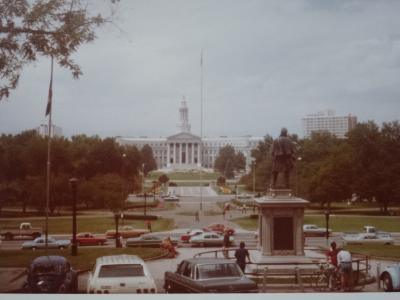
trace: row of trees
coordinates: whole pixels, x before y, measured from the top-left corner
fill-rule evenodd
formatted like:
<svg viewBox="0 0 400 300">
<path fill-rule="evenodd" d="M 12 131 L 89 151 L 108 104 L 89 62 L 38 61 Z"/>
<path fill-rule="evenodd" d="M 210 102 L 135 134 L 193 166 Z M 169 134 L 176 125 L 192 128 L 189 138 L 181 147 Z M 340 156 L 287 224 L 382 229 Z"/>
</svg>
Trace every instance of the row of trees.
<svg viewBox="0 0 400 300">
<path fill-rule="evenodd" d="M 228 145 L 222 148 L 221 148 L 217 157 L 214 164 L 214 168 L 222 174 L 229 179 L 234 177 L 234 172 L 237 171 L 245 170 L 246 165 L 246 161 L 245 157 L 242 152 L 235 153 L 234 147 Z"/>
<path fill-rule="evenodd" d="M 308 139 L 300 139 L 296 136 L 290 136 L 297 144 L 298 151 L 296 164 L 291 179 L 294 192 L 305 199 L 325 205 L 335 201 L 342 201 L 356 196 L 361 199 L 374 199 L 380 204 L 383 211 L 387 213 L 388 206 L 392 203 L 400 203 L 400 126 L 399 121 L 384 123 L 380 127 L 375 123 L 371 121 L 358 124 L 355 129 L 349 132 L 346 139 L 339 139 L 327 133 L 315 133 Z M 271 176 L 271 160 L 270 149 L 273 140 L 271 136 L 266 136 L 252 152 L 255 162 L 250 173 L 242 178 L 242 182 L 246 184 L 248 188 L 252 188 L 253 171 L 256 174 L 256 191 L 264 191 L 269 187 Z"/>
<path fill-rule="evenodd" d="M 146 144 L 140 151 L 134 146 L 122 146 L 116 143 L 113 138 L 102 139 L 96 136 L 77 135 L 68 139 L 61 137 L 53 138 L 51 144 L 51 209 L 68 204 L 70 200 L 69 179 L 76 176 L 79 180 L 79 198 L 86 207 L 111 208 L 121 205 L 127 193 L 141 188 L 140 172 L 144 171 L 145 175 L 156 168 L 156 164 L 151 147 Z M 20 201 L 24 212 L 28 205 L 33 206 L 40 210 L 44 210 L 45 200 L 45 193 L 47 150 L 47 138 L 43 138 L 34 131 L 28 131 L 15 135 L 0 135 L 0 208 L 6 204 Z"/>
</svg>

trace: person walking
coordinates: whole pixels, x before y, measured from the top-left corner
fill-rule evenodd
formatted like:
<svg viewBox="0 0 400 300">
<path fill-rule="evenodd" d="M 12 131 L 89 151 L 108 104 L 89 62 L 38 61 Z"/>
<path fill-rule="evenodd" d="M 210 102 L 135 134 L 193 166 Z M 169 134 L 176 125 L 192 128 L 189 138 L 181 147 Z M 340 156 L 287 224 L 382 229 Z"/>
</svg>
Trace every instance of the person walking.
<svg viewBox="0 0 400 300">
<path fill-rule="evenodd" d="M 331 290 L 333 290 L 337 288 L 340 288 L 340 284 L 337 282 L 339 281 L 338 266 L 337 255 L 339 251 L 339 250 L 336 243 L 334 241 L 330 243 L 330 249 L 326 254 L 328 262 L 330 265 L 331 275 L 329 278 L 329 286 Z"/>
<path fill-rule="evenodd" d="M 352 260 L 351 253 L 346 250 L 342 249 L 338 252 L 337 257 L 337 262 L 339 269 L 341 277 L 341 287 L 343 291 L 351 291 L 352 289 Z"/>
<path fill-rule="evenodd" d="M 245 248 L 245 244 L 244 242 L 240 242 L 240 248 L 235 251 L 235 254 L 236 262 L 244 273 L 246 265 L 246 256 L 248 259 L 248 263 L 252 263 L 251 262 L 248 250 Z"/>
</svg>

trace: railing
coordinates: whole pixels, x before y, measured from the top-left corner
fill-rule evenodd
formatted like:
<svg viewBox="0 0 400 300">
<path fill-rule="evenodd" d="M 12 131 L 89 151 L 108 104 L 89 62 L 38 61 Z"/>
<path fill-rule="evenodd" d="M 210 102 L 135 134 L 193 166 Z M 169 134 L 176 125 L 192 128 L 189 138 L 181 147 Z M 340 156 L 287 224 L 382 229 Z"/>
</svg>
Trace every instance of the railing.
<svg viewBox="0 0 400 300">
<path fill-rule="evenodd" d="M 252 262 L 247 264 L 245 275 L 256 280 L 261 287 L 262 292 L 266 292 L 267 288 L 267 283 L 269 281 L 268 286 L 273 287 L 296 287 L 302 290 L 306 287 L 316 289 L 319 291 L 329 290 L 330 281 L 328 277 L 323 283 L 319 282 L 325 271 L 322 266 L 327 264 L 327 260 L 323 259 L 315 259 L 310 262 L 296 262 L 284 263 L 278 262 L 258 263 Z M 369 263 L 368 256 L 356 253 L 352 253 L 353 277 L 353 287 L 363 288 L 365 284 L 374 282 L 374 278 L 368 275 L 370 267 Z M 228 249 L 223 249 L 207 251 L 196 254 L 194 257 L 203 257 L 205 256 L 218 258 L 235 259 L 234 254 L 237 248 L 230 248 Z M 248 248 L 248 252 L 259 251 L 259 248 Z M 291 278 L 293 283 L 289 284 L 286 282 Z"/>
</svg>

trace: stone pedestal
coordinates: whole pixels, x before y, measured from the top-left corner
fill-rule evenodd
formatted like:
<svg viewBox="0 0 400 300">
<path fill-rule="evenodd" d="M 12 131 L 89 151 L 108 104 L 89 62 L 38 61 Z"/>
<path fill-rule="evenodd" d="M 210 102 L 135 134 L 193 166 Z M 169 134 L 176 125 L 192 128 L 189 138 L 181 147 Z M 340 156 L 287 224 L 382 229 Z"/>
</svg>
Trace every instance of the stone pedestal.
<svg viewBox="0 0 400 300">
<path fill-rule="evenodd" d="M 301 263 L 311 261 L 304 254 L 304 241 L 303 232 L 304 208 L 309 202 L 303 199 L 293 196 L 290 189 L 271 189 L 267 196 L 256 200 L 256 203 L 259 208 L 259 245 L 260 251 L 255 260 L 260 263 Z"/>
</svg>

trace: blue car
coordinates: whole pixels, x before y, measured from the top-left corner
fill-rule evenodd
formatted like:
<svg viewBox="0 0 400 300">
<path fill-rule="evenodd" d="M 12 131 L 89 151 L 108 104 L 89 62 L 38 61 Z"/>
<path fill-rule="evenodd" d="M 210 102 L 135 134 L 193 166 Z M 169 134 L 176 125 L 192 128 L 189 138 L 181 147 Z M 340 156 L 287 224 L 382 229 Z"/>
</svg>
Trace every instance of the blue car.
<svg viewBox="0 0 400 300">
<path fill-rule="evenodd" d="M 395 264 L 397 265 L 392 265 L 387 267 L 381 272 L 380 277 L 379 279 L 382 280 L 383 285 L 383 289 L 388 292 L 395 291 L 400 291 L 400 264 Z"/>
</svg>

